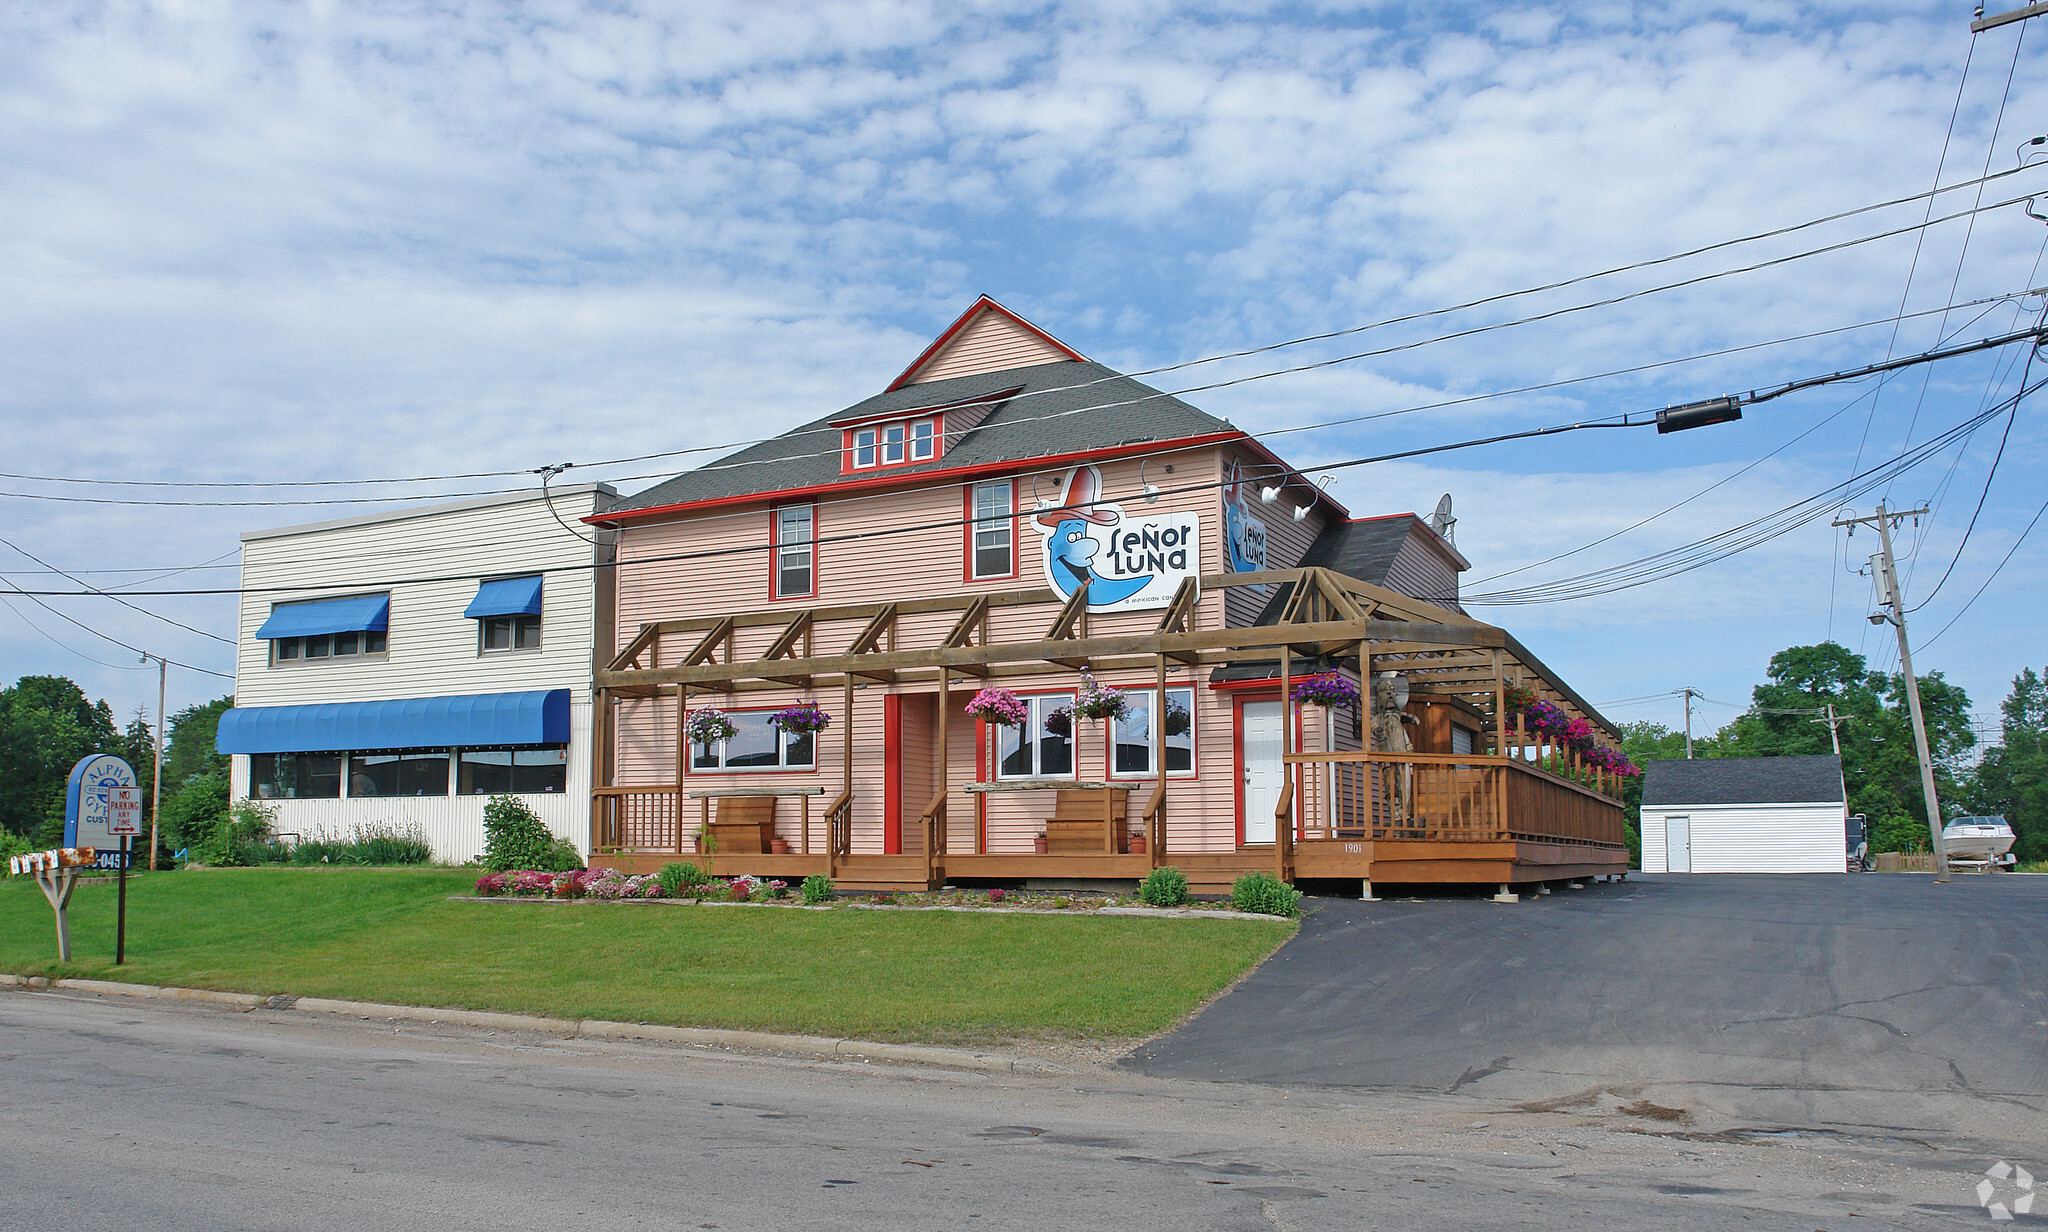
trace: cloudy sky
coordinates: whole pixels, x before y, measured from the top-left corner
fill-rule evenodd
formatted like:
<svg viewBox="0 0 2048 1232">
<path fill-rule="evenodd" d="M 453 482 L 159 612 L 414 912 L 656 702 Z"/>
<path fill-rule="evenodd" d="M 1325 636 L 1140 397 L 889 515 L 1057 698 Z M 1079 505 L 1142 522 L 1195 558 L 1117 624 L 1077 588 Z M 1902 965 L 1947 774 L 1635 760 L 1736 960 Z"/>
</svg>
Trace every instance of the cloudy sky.
<svg viewBox="0 0 2048 1232">
<path fill-rule="evenodd" d="M 22 551 L 107 589 L 232 587 L 238 532 L 391 506 L 284 503 L 439 495 L 517 485 L 513 478 L 324 488 L 131 486 L 388 479 L 584 462 L 753 439 L 875 393 L 978 293 L 989 293 L 1092 358 L 1130 371 L 1341 331 L 1356 331 L 1149 377 L 1214 411 L 1306 466 L 1754 390 L 2028 326 L 2042 308 L 2044 226 L 2010 200 L 2048 187 L 2048 167 L 2002 178 L 2048 127 L 2039 35 L 2018 24 L 1971 38 L 1969 3 L 1530 4 L 932 3 L 220 2 L 11 5 L 0 17 L 0 538 L 0 580 L 27 591 L 67 588 Z M 1742 422 L 1679 435 L 1596 430 L 1334 472 L 1332 490 L 1357 514 L 1428 509 L 1451 492 L 1472 594 L 1551 583 L 1682 548 L 1823 493 L 2000 404 L 2026 374 L 2020 346 L 1758 404 Z M 1833 636 L 1889 668 L 1889 639 L 1867 624 L 1869 531 L 1847 541 L 1823 517 L 1721 561 L 1605 594 L 1484 608 L 1617 719 L 1679 720 L 1678 687 L 1741 704 L 1772 651 Z M 1901 537 L 1920 666 L 1964 683 L 1988 719 L 2021 666 L 2042 667 L 2048 527 L 2018 542 L 2047 492 L 2048 445 L 2031 399 L 1856 498 L 1935 510 Z M 0 597 L 0 677 L 60 672 L 128 714 L 155 692 L 128 645 L 227 673 L 230 646 L 105 598 Z M 231 598 L 145 596 L 130 603 L 218 637 L 232 637 Z M 636 490 L 703 456 L 571 472 Z M 230 681 L 174 666 L 172 708 L 229 691 Z M 1458 306 L 1625 266 L 1638 267 L 1471 307 Z M 1727 245 L 1903 197 L 1903 204 Z M 1705 729 L 1736 710 L 1704 704 Z"/>
</svg>

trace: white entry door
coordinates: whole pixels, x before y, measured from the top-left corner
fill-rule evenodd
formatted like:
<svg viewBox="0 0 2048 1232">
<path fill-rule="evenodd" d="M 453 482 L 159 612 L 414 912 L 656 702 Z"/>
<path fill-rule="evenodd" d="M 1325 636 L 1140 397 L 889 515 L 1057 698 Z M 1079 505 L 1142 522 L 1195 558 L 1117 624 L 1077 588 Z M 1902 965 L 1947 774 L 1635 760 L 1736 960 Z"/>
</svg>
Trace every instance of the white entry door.
<svg viewBox="0 0 2048 1232">
<path fill-rule="evenodd" d="M 1667 870 L 1671 872 L 1689 872 L 1691 861 L 1690 838 L 1690 816 L 1666 816 Z"/>
<path fill-rule="evenodd" d="M 1285 777 L 1282 735 L 1283 707 L 1280 702 L 1246 702 L 1240 709 L 1243 774 L 1241 789 L 1244 814 L 1244 843 L 1249 844 L 1269 844 L 1275 841 L 1275 811 Z"/>
</svg>

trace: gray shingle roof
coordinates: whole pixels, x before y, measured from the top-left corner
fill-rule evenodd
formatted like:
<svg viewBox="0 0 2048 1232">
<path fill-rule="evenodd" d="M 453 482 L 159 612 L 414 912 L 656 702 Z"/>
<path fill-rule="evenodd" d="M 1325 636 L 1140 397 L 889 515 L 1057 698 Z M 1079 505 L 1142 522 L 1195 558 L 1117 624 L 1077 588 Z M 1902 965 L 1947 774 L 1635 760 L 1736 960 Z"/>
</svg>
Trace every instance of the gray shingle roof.
<svg viewBox="0 0 2048 1232">
<path fill-rule="evenodd" d="M 1840 757 L 1832 755 L 1710 759 L 1651 760 L 1644 768 L 1643 806 L 1841 802 L 1845 800 Z"/>
<path fill-rule="evenodd" d="M 1325 527 L 1303 555 L 1300 566 L 1326 568 L 1370 584 L 1406 593 L 1404 589 L 1389 582 L 1388 574 L 1405 544 L 1419 525 L 1414 516 L 1405 514 L 1349 521 L 1334 521 Z M 1292 582 L 1280 585 L 1256 622 L 1261 625 L 1276 624 L 1292 594 Z M 1418 599 L 1444 606 L 1445 595 L 1412 595 Z"/>
<path fill-rule="evenodd" d="M 1163 442 L 1233 430 L 1229 424 L 1184 402 L 1091 361 L 1064 361 L 907 386 L 886 392 L 615 502 L 607 512 L 614 513 L 872 479 L 876 471 L 841 475 L 838 423 L 852 419 L 940 407 L 1017 389 L 1019 394 L 1000 404 L 964 436 L 951 440 L 939 460 L 888 470 L 890 476 L 902 476 L 1090 451 L 1149 441 Z"/>
</svg>

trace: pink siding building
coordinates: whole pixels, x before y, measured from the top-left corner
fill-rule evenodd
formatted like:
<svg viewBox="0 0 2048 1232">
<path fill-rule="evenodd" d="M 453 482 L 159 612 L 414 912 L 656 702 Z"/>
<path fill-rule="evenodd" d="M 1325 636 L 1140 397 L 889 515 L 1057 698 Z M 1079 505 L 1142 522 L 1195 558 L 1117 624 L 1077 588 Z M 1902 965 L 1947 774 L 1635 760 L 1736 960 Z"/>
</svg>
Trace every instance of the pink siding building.
<svg viewBox="0 0 2048 1232">
<path fill-rule="evenodd" d="M 1527 679 L 1580 714 L 1592 711 L 1507 637 L 1458 608 L 1458 575 L 1468 564 L 1449 539 L 1413 515 L 1358 519 L 1229 422 L 1092 362 L 984 296 L 879 395 L 618 502 L 590 520 L 617 532 L 615 660 L 597 675 L 598 734 L 591 842 L 596 862 L 640 869 L 695 851 L 725 872 L 830 873 L 847 885 L 922 885 L 947 880 L 1130 879 L 1167 862 L 1212 885 L 1253 866 L 1299 877 L 1371 878 L 1376 849 L 1397 837 L 1381 797 L 1397 791 L 1404 821 L 1423 806 L 1411 766 L 1397 785 L 1364 747 L 1368 707 L 1302 706 L 1283 699 L 1284 685 L 1321 671 L 1357 680 L 1377 635 L 1419 629 L 1449 640 L 1441 650 L 1398 649 L 1418 753 L 1512 753 L 1484 701 Z M 1549 866 L 1559 877 L 1611 871 L 1620 829 L 1616 813 Z M 1128 697 L 1122 719 L 1058 718 L 1083 687 L 1084 672 Z M 1028 710 L 1023 724 L 990 723 L 968 712 L 981 688 L 1010 690 Z M 768 718 L 801 702 L 821 706 L 831 725 L 818 733 L 781 730 Z M 733 726 L 723 741 L 690 740 L 686 724 L 709 708 Z M 1491 785 L 1492 828 L 1509 846 L 1505 785 Z M 1278 630 L 1311 618 L 1319 637 L 1297 646 Z M 1513 856 L 1466 879 L 1516 881 Z M 1480 689 L 1472 663 L 1494 668 Z"/>
</svg>

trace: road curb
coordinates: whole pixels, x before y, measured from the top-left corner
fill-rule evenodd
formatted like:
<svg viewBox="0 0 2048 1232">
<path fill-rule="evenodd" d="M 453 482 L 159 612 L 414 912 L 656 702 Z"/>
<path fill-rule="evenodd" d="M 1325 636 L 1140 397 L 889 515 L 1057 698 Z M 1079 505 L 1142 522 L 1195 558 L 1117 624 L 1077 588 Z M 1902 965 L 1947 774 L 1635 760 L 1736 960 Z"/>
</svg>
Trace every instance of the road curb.
<svg viewBox="0 0 2048 1232">
<path fill-rule="evenodd" d="M 0 986 L 5 986 L 217 1004 L 247 1010 L 264 1007 L 352 1017 L 547 1034 L 571 1038 L 643 1040 L 694 1046 L 791 1053 L 808 1056 L 888 1061 L 996 1073 L 1055 1072 L 1055 1068 L 1005 1054 L 920 1045 L 894 1044 L 853 1039 L 587 1019 L 567 1019 L 530 1015 L 305 997 L 260 995 L 96 980 L 20 976 L 0 973 Z"/>
</svg>

